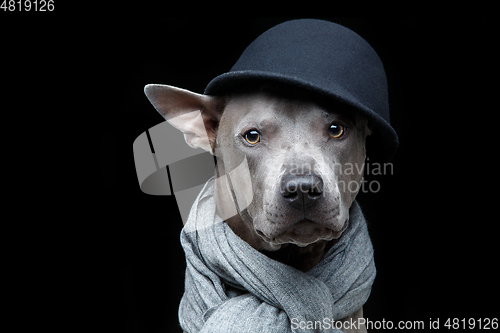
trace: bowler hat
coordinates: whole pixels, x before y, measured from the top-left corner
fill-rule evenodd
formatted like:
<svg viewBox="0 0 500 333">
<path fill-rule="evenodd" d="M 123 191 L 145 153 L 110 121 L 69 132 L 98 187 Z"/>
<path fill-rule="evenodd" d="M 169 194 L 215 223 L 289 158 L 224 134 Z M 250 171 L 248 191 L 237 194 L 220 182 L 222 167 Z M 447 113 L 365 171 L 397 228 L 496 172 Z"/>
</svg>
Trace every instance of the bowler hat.
<svg viewBox="0 0 500 333">
<path fill-rule="evenodd" d="M 387 81 L 382 62 L 375 51 L 362 37 L 345 27 L 328 21 L 312 19 L 303 19 L 284 22 L 264 32 L 247 47 L 229 72 L 215 77 L 205 89 L 205 95 L 221 95 L 229 93 L 243 83 L 256 80 L 271 81 L 302 88 L 352 106 L 360 113 L 368 118 L 373 125 L 378 151 L 382 153 L 380 157 L 385 160 L 391 159 L 398 146 L 398 136 L 390 124 Z"/>
</svg>

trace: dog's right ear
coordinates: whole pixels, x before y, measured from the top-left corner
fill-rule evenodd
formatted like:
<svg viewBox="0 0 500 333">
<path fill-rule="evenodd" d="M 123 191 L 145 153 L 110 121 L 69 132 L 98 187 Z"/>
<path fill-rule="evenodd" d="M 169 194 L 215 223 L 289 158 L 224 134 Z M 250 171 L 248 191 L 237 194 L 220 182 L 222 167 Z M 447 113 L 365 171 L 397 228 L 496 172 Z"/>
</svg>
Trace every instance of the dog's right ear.
<svg viewBox="0 0 500 333">
<path fill-rule="evenodd" d="M 176 128 L 183 132 L 186 141 L 189 146 L 193 148 L 201 148 L 212 153 L 215 146 L 216 132 L 225 104 L 225 98 L 198 94 L 184 89 L 166 85 L 152 84 L 147 84 L 144 89 L 146 96 L 160 114 L 171 124 Z"/>
</svg>

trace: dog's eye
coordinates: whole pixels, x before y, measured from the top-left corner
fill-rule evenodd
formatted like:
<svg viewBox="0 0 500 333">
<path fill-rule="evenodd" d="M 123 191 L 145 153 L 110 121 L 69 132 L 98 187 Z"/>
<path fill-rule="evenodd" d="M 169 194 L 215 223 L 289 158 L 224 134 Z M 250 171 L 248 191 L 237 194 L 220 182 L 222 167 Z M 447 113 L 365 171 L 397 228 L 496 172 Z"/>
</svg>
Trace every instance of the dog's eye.
<svg viewBox="0 0 500 333">
<path fill-rule="evenodd" d="M 253 145 L 259 142 L 260 140 L 260 134 L 259 132 L 255 130 L 250 130 L 252 131 L 248 131 L 244 136 L 245 140 L 249 143 Z"/>
<path fill-rule="evenodd" d="M 344 135 L 345 131 L 345 127 L 343 125 L 336 123 L 332 123 L 329 128 L 328 131 L 330 137 L 335 138 L 339 138 Z"/>
</svg>

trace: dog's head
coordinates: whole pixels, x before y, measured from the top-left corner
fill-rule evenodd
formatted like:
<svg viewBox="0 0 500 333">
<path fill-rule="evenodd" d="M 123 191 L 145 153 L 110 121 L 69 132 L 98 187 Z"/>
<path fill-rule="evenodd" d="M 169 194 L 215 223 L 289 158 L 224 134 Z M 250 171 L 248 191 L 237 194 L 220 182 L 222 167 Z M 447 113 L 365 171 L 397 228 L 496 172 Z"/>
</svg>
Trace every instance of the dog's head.
<svg viewBox="0 0 500 333">
<path fill-rule="evenodd" d="M 350 207 L 362 185 L 365 156 L 365 139 L 371 132 L 367 120 L 345 105 L 292 87 L 267 85 L 246 87 L 226 96 L 216 97 L 197 94 L 171 86 L 149 85 L 145 88 L 146 94 L 158 111 L 175 127 L 183 132 L 187 143 L 194 148 L 203 148 L 217 156 L 219 180 L 216 184 L 217 210 L 237 234 L 257 249 L 276 250 L 286 243 L 304 246 L 322 240 L 331 240 L 340 236 L 347 226 Z"/>
</svg>

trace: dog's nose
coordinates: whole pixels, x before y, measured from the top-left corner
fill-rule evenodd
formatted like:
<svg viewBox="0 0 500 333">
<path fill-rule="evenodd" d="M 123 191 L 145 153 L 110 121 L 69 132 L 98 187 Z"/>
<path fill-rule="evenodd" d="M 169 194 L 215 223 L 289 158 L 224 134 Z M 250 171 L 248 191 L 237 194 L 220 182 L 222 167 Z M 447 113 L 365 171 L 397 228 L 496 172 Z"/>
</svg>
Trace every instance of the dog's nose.
<svg viewBox="0 0 500 333">
<path fill-rule="evenodd" d="M 282 178 L 280 191 L 285 200 L 290 203 L 290 204 L 299 208 L 311 206 L 313 204 L 320 198 L 323 191 L 323 182 L 320 177 L 313 175 L 287 175 Z"/>
</svg>

